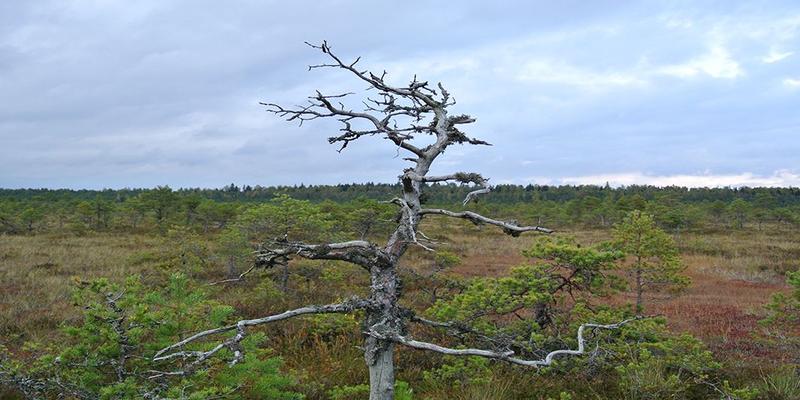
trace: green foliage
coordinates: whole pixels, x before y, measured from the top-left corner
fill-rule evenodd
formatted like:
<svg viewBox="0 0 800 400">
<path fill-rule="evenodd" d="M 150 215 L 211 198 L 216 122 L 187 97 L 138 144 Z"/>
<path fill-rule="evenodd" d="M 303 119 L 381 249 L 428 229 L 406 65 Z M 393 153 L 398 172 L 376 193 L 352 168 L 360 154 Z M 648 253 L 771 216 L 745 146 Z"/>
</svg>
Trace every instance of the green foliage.
<svg viewBox="0 0 800 400">
<path fill-rule="evenodd" d="M 800 271 L 796 271 L 787 273 L 787 282 L 793 290 L 788 294 L 780 292 L 774 294 L 769 302 L 765 307 L 768 315 L 759 323 L 765 327 L 766 339 L 770 340 L 786 350 L 790 354 L 795 354 L 795 362 L 800 362 L 800 338 L 796 334 L 800 326 Z"/>
<path fill-rule="evenodd" d="M 129 228 L 134 231 L 140 228 L 144 220 L 148 205 L 143 200 L 141 197 L 137 196 L 129 199 L 122 204 L 120 208 L 120 211 Z"/>
<path fill-rule="evenodd" d="M 33 232 L 35 228 L 35 224 L 44 218 L 44 213 L 41 209 L 33 207 L 26 207 L 20 214 L 19 218 L 27 230 L 29 232 Z"/>
<path fill-rule="evenodd" d="M 743 228 L 746 221 L 747 221 L 748 217 L 752 211 L 752 206 L 747 202 L 741 199 L 735 199 L 729 204 L 727 208 L 727 212 L 731 217 L 735 223 L 736 227 Z"/>
<path fill-rule="evenodd" d="M 300 395 L 286 390 L 294 381 L 280 372 L 281 360 L 257 346 L 265 340 L 262 334 L 252 334 L 242 343 L 248 353 L 244 361 L 230 368 L 220 365 L 220 360 L 208 370 L 182 376 L 166 375 L 154 378 L 160 371 L 183 370 L 187 367 L 183 361 L 155 363 L 151 360 L 156 351 L 181 339 L 185 333 L 220 326 L 230 322 L 234 312 L 233 308 L 209 299 L 202 289 L 192 286 L 186 275 L 176 274 L 171 276 L 166 287 L 160 290 L 149 289 L 139 277 L 129 277 L 121 287 L 104 279 L 87 282 L 79 282 L 73 296 L 75 303 L 83 308 L 83 318 L 79 323 L 62 327 L 66 339 L 57 345 L 28 344 L 27 349 L 38 356 L 37 361 L 24 368 L 7 360 L 3 361 L 3 368 L 13 368 L 18 376 L 26 376 L 31 384 L 26 389 L 37 388 L 38 395 L 49 396 L 60 392 L 80 398 L 119 399 L 139 399 L 149 395 L 159 395 L 171 398 L 202 399 L 212 397 L 232 399 L 258 398 L 281 399 L 302 399 Z M 15 382 L 18 387 L 25 383 Z"/>
<path fill-rule="evenodd" d="M 232 229 L 240 229 L 245 233 L 250 241 L 257 242 L 286 238 L 290 240 L 317 241 L 329 235 L 332 222 L 329 214 L 323 213 L 318 206 L 308 201 L 293 199 L 285 195 L 281 195 L 263 204 L 245 210 L 236 220 Z"/>
<path fill-rule="evenodd" d="M 256 350 L 255 356 L 247 358 L 242 362 L 230 367 L 220 369 L 219 374 L 212 378 L 222 387 L 239 388 L 231 398 L 286 400 L 299 400 L 305 398 L 300 394 L 285 390 L 295 383 L 293 379 L 280 371 L 282 364 L 282 359 L 278 357 L 269 357 L 269 351 L 259 351 L 252 346 L 249 351 Z M 265 335 L 256 335 L 253 344 L 265 339 Z"/>
<path fill-rule="evenodd" d="M 666 333 L 661 326 L 655 329 L 651 326 L 644 329 L 650 330 L 650 339 L 633 345 L 626 345 L 627 351 L 620 349 L 627 356 L 619 361 L 615 369 L 619 376 L 618 381 L 620 392 L 624 399 L 639 400 L 683 399 L 705 399 L 716 398 L 728 400 L 751 400 L 758 394 L 758 390 L 746 387 L 735 388 L 724 377 L 723 364 L 715 360 L 712 353 L 697 339 L 687 334 L 675 336 Z"/>
<path fill-rule="evenodd" d="M 461 293 L 446 301 L 441 300 L 428 310 L 430 314 L 441 320 L 450 321 L 467 321 L 471 320 L 482 329 L 494 331 L 496 326 L 487 318 L 475 318 L 482 315 L 495 315 L 511 313 L 543 303 L 553 301 L 550 292 L 555 284 L 543 266 L 524 265 L 512 268 L 509 276 L 497 278 L 477 278 L 472 280 Z"/>
<path fill-rule="evenodd" d="M 397 212 L 395 206 L 387 203 L 365 198 L 359 198 L 345 204 L 338 204 L 329 202 L 323 207 L 323 211 L 332 215 L 339 226 L 337 229 L 343 232 L 348 232 L 350 237 L 365 239 L 378 236 L 387 236 L 393 226 L 393 220 Z"/>
<path fill-rule="evenodd" d="M 217 237 L 217 252 L 223 261 L 225 265 L 227 277 L 233 279 L 238 276 L 240 264 L 252 262 L 252 252 L 253 248 L 244 230 L 233 227 L 223 230 Z"/>
<path fill-rule="evenodd" d="M 195 274 L 203 270 L 207 265 L 210 253 L 207 243 L 202 237 L 193 231 L 183 226 L 176 226 L 167 230 L 165 236 L 165 240 L 170 246 L 171 251 L 167 255 L 169 258 L 168 265 L 186 273 Z"/>
<path fill-rule="evenodd" d="M 673 240 L 670 236 L 657 227 L 652 216 L 636 210 L 629 213 L 619 224 L 614 227 L 614 244 L 630 258 L 630 262 L 622 265 L 633 281 L 633 286 L 637 294 L 636 308 L 640 313 L 643 309 L 643 292 L 656 291 L 667 289 L 674 292 L 680 291 L 689 285 L 690 279 L 681 273 L 685 270 Z"/>
<path fill-rule="evenodd" d="M 196 219 L 202 226 L 203 232 L 207 232 L 213 229 L 219 229 L 224 227 L 231 220 L 236 216 L 238 212 L 236 203 L 222 203 L 207 199 L 202 199 L 197 205 L 195 209 Z"/>
<path fill-rule="evenodd" d="M 515 267 L 507 277 L 471 279 L 463 291 L 446 300 L 442 299 L 427 311 L 433 317 L 468 327 L 460 338 L 468 347 L 486 347 L 513 350 L 518 357 L 538 359 L 551 350 L 577 348 L 577 327 L 586 322 L 602 324 L 615 323 L 630 317 L 629 311 L 594 304 L 598 297 L 614 293 L 622 287 L 613 274 L 624 254 L 620 248 L 632 251 L 632 247 L 617 247 L 604 243 L 592 246 L 581 246 L 569 238 L 546 237 L 538 239 L 523 255 L 540 260 L 540 264 Z M 734 398 L 744 399 L 752 398 L 752 390 L 731 388 L 724 380 L 721 371 L 722 366 L 698 340 L 688 335 L 674 336 L 666 330 L 663 319 L 646 319 L 627 324 L 613 330 L 599 330 L 591 332 L 587 346 L 597 350 L 582 357 L 560 357 L 551 367 L 539 370 L 543 374 L 568 374 L 589 370 L 605 375 L 617 374 L 613 382 L 619 387 L 607 390 L 628 399 L 658 399 L 713 398 L 720 389 Z M 453 359 L 425 374 L 426 383 L 432 386 L 457 382 L 483 382 L 491 379 L 491 361 L 476 359 L 482 365 L 472 365 L 465 359 Z M 640 242 L 636 248 L 651 266 L 655 255 L 672 255 L 658 248 L 665 243 L 662 236 Z M 508 319 L 505 315 L 515 315 L 519 318 Z"/>
<path fill-rule="evenodd" d="M 412 393 L 413 395 L 413 390 L 407 382 L 401 381 L 396 381 L 395 386 L 395 400 L 412 400 L 413 398 Z"/>
<path fill-rule="evenodd" d="M 757 385 L 760 395 L 759 399 L 781 400 L 800 399 L 800 369 L 796 366 L 786 366 L 762 377 L 762 381 Z"/>
<path fill-rule="evenodd" d="M 328 395 L 331 400 L 365 400 L 369 398 L 369 394 L 370 388 L 368 384 L 359 384 L 361 385 L 342 386 L 338 386 L 328 391 Z M 397 380 L 395 384 L 395 400 L 413 400 L 413 392 L 409 384 L 403 381 Z"/>
<path fill-rule="evenodd" d="M 614 275 L 608 273 L 617 269 L 616 262 L 624 257 L 624 253 L 606 243 L 602 243 L 594 246 L 580 246 L 573 238 L 565 237 L 539 237 L 530 249 L 523 251 L 523 256 L 540 259 L 548 263 L 548 271 L 557 283 L 553 291 L 570 291 L 572 296 L 585 292 L 595 295 L 604 295 L 611 294 L 624 288 L 624 282 Z"/>
<path fill-rule="evenodd" d="M 332 229 L 334 225 L 331 215 L 323 212 L 320 207 L 308 201 L 293 199 L 283 194 L 265 203 L 249 208 L 242 212 L 231 225 L 226 228 L 219 237 L 220 250 L 226 262 L 229 277 L 234 277 L 237 272 L 237 263 L 251 256 L 252 251 L 260 244 L 284 240 L 314 242 L 321 242 L 329 240 L 333 236 Z M 282 291 L 288 290 L 289 274 L 288 265 L 283 267 L 280 279 Z"/>
<path fill-rule="evenodd" d="M 444 250 L 442 251 L 438 251 L 434 256 L 434 265 L 436 270 L 440 271 L 449 269 L 461 263 L 461 258 L 457 254 Z"/>
<path fill-rule="evenodd" d="M 401 188 L 397 185 L 367 183 L 361 185 L 257 187 L 229 185 L 221 189 L 172 189 L 166 186 L 149 189 L 128 189 L 95 191 L 0 189 L 0 232 L 18 234 L 27 232 L 25 210 L 30 208 L 43 215 L 34 223 L 35 232 L 68 232 L 84 234 L 93 231 L 164 232 L 175 224 L 207 233 L 222 230 L 245 211 L 266 204 L 278 204 L 283 197 L 309 203 L 328 216 L 329 230 L 350 238 L 369 238 L 386 237 L 396 216 L 396 207 L 381 201 L 397 196 Z M 556 228 L 575 225 L 605 228 L 621 220 L 624 215 L 633 210 L 645 211 L 655 216 L 656 223 L 661 227 L 677 233 L 690 229 L 719 228 L 725 221 L 739 228 L 754 217 L 760 226 L 771 221 L 784 225 L 797 225 L 800 221 L 800 191 L 795 188 L 743 188 L 689 189 L 676 187 L 661 188 L 638 186 L 615 188 L 604 186 L 533 186 L 497 185 L 490 196 L 474 207 L 480 211 Z M 460 203 L 469 189 L 465 186 L 433 184 L 424 189 L 428 203 L 447 206 Z"/>
<path fill-rule="evenodd" d="M 636 352 L 629 363 L 617 367 L 616 369 L 620 376 L 619 384 L 626 399 L 650 399 L 654 400 L 683 398 L 695 383 L 695 374 L 699 378 L 705 375 L 705 370 L 712 368 L 718 368 L 718 364 L 714 363 L 709 352 L 689 352 L 690 357 L 674 357 L 671 343 L 663 343 L 659 347 L 663 357 L 657 357 L 649 350 L 645 348 Z"/>
<path fill-rule="evenodd" d="M 423 371 L 423 382 L 427 385 L 434 387 L 444 385 L 454 389 L 475 385 L 483 385 L 488 384 L 491 380 L 490 360 L 480 357 L 465 357 L 445 356 L 445 362 L 440 366 L 428 371 Z"/>
<path fill-rule="evenodd" d="M 169 218 L 176 207 L 177 197 L 176 193 L 168 186 L 159 186 L 154 189 L 143 193 L 139 195 L 140 202 L 149 210 L 153 213 L 157 224 L 160 229 L 165 229 Z"/>
<path fill-rule="evenodd" d="M 781 293 L 774 294 L 771 300 L 767 305 L 768 316 L 762 322 L 764 325 L 782 328 L 788 328 L 800 324 L 800 271 L 796 271 L 787 273 L 787 282 L 792 288 L 792 292 L 788 295 Z"/>
<path fill-rule="evenodd" d="M 462 290 L 448 299 L 436 302 L 427 312 L 439 320 L 467 323 L 475 328 L 493 334 L 500 332 L 509 337 L 533 347 L 543 344 L 542 329 L 552 325 L 556 318 L 568 319 L 572 307 L 595 296 L 602 296 L 614 293 L 622 287 L 622 282 L 609 272 L 616 268 L 615 261 L 622 257 L 622 253 L 605 245 L 589 246 L 580 246 L 573 239 L 542 237 L 537 240 L 531 248 L 523 252 L 525 256 L 541 260 L 538 264 L 514 267 L 506 277 L 475 278 L 466 283 Z M 494 316 L 513 315 L 531 315 L 531 319 L 515 319 L 511 323 L 498 324 Z"/>
<path fill-rule="evenodd" d="M 310 335 L 324 338 L 339 335 L 343 335 L 358 330 L 361 324 L 361 320 L 357 314 L 320 314 L 307 317 L 312 322 L 306 331 Z"/>
<path fill-rule="evenodd" d="M 360 384 L 358 385 L 342 386 L 338 386 L 330 390 L 328 394 L 332 400 L 368 399 L 370 389 L 368 384 Z"/>
<path fill-rule="evenodd" d="M 461 258 L 456 254 L 450 251 L 444 250 L 438 250 L 433 255 L 430 268 L 425 269 L 421 272 L 410 271 L 407 281 L 417 288 L 429 295 L 431 305 L 436 302 L 440 296 L 444 295 L 449 291 L 457 291 L 463 289 L 462 278 L 456 274 L 452 273 L 451 269 L 461 263 Z"/>
</svg>

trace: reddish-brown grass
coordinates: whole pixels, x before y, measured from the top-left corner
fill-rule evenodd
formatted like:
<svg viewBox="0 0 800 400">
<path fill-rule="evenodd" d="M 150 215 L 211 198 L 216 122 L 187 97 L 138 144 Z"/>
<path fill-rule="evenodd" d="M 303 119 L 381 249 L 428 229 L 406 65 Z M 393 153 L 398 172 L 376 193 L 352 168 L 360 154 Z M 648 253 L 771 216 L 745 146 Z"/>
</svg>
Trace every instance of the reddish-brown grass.
<svg viewBox="0 0 800 400">
<path fill-rule="evenodd" d="M 654 295 L 647 297 L 646 313 L 666 315 L 670 330 L 690 333 L 702 339 L 717 355 L 730 360 L 781 359 L 780 349 L 756 339 L 765 305 L 773 293 L 787 289 L 782 277 L 785 270 L 797 268 L 800 258 L 800 234 L 793 232 L 772 233 L 763 231 L 683 233 L 677 241 L 693 285 L 678 296 Z M 163 257 L 176 247 L 168 239 L 131 234 L 98 235 L 84 237 L 18 236 L 0 236 L 0 342 L 20 344 L 27 340 L 48 340 L 61 323 L 76 318 L 80 312 L 72 303 L 69 295 L 74 277 L 86 280 L 102 276 L 118 281 L 131 274 L 163 277 Z M 339 384 L 356 384 L 364 377 L 356 327 L 351 336 L 333 336 L 329 341 L 310 334 L 305 323 L 288 323 L 267 329 L 274 348 L 288 349 L 282 352 L 288 368 L 298 373 L 305 384 L 319 383 L 318 394 L 306 387 L 309 398 L 324 398 L 324 388 Z M 531 236 L 513 238 L 489 228 L 480 228 L 461 222 L 447 223 L 425 223 L 422 231 L 443 244 L 439 246 L 458 254 L 463 261 L 451 271 L 465 277 L 504 275 L 513 266 L 530 262 L 520 252 L 532 244 Z M 267 292 L 255 289 L 259 278 L 254 275 L 248 283 L 212 290 L 221 301 L 235 306 L 241 316 L 256 317 L 294 305 L 270 298 Z M 296 302 L 325 302 L 363 290 L 367 278 L 359 269 L 341 266 L 347 277 L 339 289 L 330 294 L 319 289 L 326 284 L 312 281 L 295 282 Z M 422 272 L 431 267 L 430 254 L 420 247 L 412 247 L 402 265 Z M 575 236 L 579 243 L 589 244 L 607 240 L 611 233 L 607 230 L 575 229 L 556 234 Z M 399 356 L 409 358 L 401 374 L 419 375 L 430 360 L 414 352 L 404 352 Z M 203 271 L 194 271 L 199 280 L 216 280 L 224 277 L 224 266 L 211 260 Z M 608 300 L 616 304 L 632 303 L 632 297 L 624 294 Z M 198 239 L 213 245 L 213 236 Z"/>
<path fill-rule="evenodd" d="M 774 293 L 788 290 L 782 279 L 782 272 L 798 261 L 792 258 L 800 247 L 800 236 L 787 232 L 764 231 L 685 233 L 676 238 L 688 276 L 692 277 L 692 284 L 688 289 L 677 295 L 654 294 L 647 296 L 646 313 L 666 316 L 671 331 L 690 333 L 705 341 L 713 351 L 726 357 L 743 358 L 772 358 L 781 356 L 779 349 L 766 346 L 754 338 L 761 328 L 758 323 L 764 316 L 764 306 Z M 534 240 L 529 237 L 513 238 L 493 230 L 460 225 L 457 234 L 449 234 L 448 241 L 455 244 L 451 248 L 462 256 L 462 263 L 454 268 L 453 272 L 466 277 L 503 275 L 511 267 L 529 262 L 521 253 Z M 590 244 L 610 239 L 610 231 L 579 229 L 560 232 L 556 234 L 574 236 L 579 243 Z M 608 300 L 615 305 L 630 303 L 634 300 L 631 295 L 622 294 Z"/>
</svg>

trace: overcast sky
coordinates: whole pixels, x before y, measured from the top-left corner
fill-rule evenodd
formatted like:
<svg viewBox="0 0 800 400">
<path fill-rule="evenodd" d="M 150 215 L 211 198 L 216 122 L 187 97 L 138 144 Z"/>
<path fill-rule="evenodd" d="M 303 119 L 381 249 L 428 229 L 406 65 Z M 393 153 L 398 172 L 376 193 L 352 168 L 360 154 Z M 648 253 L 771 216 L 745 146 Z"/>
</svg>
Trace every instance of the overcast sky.
<svg viewBox="0 0 800 400">
<path fill-rule="evenodd" d="M 168 184 L 173 187 L 219 187 L 229 183 L 261 185 L 355 182 L 394 182 L 405 165 L 388 142 L 374 137 L 354 144 L 340 154 L 325 140 L 339 127 L 325 122 L 306 124 L 301 128 L 266 113 L 258 101 L 299 104 L 316 89 L 364 91 L 365 86 L 339 71 L 307 70 L 305 66 L 325 60 L 302 42 L 327 40 L 342 58 L 363 57 L 362 66 L 389 72 L 391 82 L 406 83 L 415 73 L 423 80 L 441 81 L 458 101 L 452 112 L 472 114 L 479 121 L 469 127 L 469 134 L 495 144 L 491 147 L 461 147 L 448 150 L 434 172 L 479 171 L 496 183 L 592 183 L 709 186 L 800 186 L 800 4 L 796 2 L 684 2 L 562 1 L 558 2 L 330 1 L 57 1 L 0 1 L 0 187 L 98 188 L 145 187 Z"/>
</svg>

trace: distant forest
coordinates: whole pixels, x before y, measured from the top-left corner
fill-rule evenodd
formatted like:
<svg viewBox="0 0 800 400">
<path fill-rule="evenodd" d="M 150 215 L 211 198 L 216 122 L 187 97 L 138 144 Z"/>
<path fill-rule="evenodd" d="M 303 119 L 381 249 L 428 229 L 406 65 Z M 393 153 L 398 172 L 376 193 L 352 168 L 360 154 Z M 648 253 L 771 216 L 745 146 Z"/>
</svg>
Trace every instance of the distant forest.
<svg viewBox="0 0 800 400">
<path fill-rule="evenodd" d="M 400 184 L 353 184 L 267 187 L 231 184 L 219 189 L 174 189 L 164 186 L 148 189 L 91 190 L 45 189 L 0 189 L 0 233 L 25 234 L 40 232 L 133 231 L 140 232 L 163 231 L 175 226 L 182 226 L 206 233 L 218 231 L 250 209 L 262 206 L 287 207 L 286 199 L 301 203 L 291 203 L 291 207 L 311 207 L 319 212 L 337 215 L 383 215 L 394 211 L 394 206 L 385 202 L 401 194 Z M 478 202 L 469 205 L 470 209 L 480 212 L 488 212 L 501 217 L 554 228 L 574 226 L 609 228 L 631 210 L 641 210 L 653 215 L 660 228 L 676 233 L 689 229 L 740 229 L 748 227 L 762 228 L 764 224 L 793 229 L 800 226 L 800 188 L 698 188 L 639 186 L 613 187 L 586 185 L 580 186 L 496 185 L 490 194 L 479 197 Z M 460 210 L 463 199 L 474 187 L 467 185 L 441 185 L 433 184 L 423 190 L 423 203 Z"/>
<path fill-rule="evenodd" d="M 664 197 L 684 203 L 712 202 L 717 201 L 730 202 L 738 198 L 752 203 L 760 195 L 769 197 L 772 205 L 782 207 L 800 204 L 800 188 L 751 188 L 747 187 L 731 188 L 690 188 L 674 186 L 662 187 L 643 185 L 635 185 L 616 188 L 608 186 L 586 185 L 571 186 L 527 185 L 494 185 L 490 195 L 481 197 L 482 202 L 505 204 L 527 203 L 537 200 L 563 202 L 590 197 L 601 199 L 609 197 L 616 199 L 638 196 L 649 202 Z M 295 199 L 319 202 L 327 200 L 337 202 L 347 202 L 363 198 L 377 200 L 387 200 L 401 193 L 400 184 L 370 183 L 353 183 L 351 184 L 281 186 L 241 185 L 231 184 L 219 189 L 185 188 L 173 190 L 180 196 L 197 196 L 215 201 L 258 202 L 270 200 L 280 195 L 287 195 Z M 0 199 L 21 201 L 36 200 L 46 201 L 75 200 L 93 200 L 99 197 L 109 201 L 121 202 L 153 189 L 126 189 L 84 190 L 56 189 L 0 189 Z M 443 184 L 433 184 L 426 187 L 424 191 L 428 202 L 436 204 L 460 203 L 471 189 L 469 185 Z"/>
</svg>

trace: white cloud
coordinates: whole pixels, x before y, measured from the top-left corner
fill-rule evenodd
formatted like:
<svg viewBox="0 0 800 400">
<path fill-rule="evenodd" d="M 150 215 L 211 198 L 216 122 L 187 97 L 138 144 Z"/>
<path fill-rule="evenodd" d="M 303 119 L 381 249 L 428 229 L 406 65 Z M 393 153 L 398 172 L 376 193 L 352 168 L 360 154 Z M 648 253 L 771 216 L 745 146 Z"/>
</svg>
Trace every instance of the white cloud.
<svg viewBox="0 0 800 400">
<path fill-rule="evenodd" d="M 657 71 L 662 74 L 683 78 L 691 78 L 702 74 L 707 75 L 713 78 L 728 79 L 734 79 L 744 75 L 744 71 L 738 62 L 732 58 L 729 52 L 723 46 L 713 46 L 708 53 L 699 57 L 690 60 L 684 63 L 665 66 L 658 69 Z"/>
<path fill-rule="evenodd" d="M 783 80 L 783 84 L 791 88 L 800 88 L 800 79 L 791 78 L 787 78 Z"/>
<path fill-rule="evenodd" d="M 780 52 L 773 48 L 767 55 L 762 58 L 762 61 L 765 63 L 771 64 L 779 62 L 794 54 L 795 53 L 791 51 L 785 52 Z"/>
<path fill-rule="evenodd" d="M 678 175 L 650 175 L 639 172 L 603 174 L 568 177 L 557 179 L 549 182 L 555 184 L 563 184 L 576 185 L 583 184 L 604 185 L 608 183 L 613 186 L 644 185 L 667 186 L 702 187 L 741 187 L 745 186 L 752 187 L 800 187 L 800 174 L 787 170 L 777 170 L 772 175 L 762 176 L 747 172 L 738 174 L 706 174 L 690 175 L 686 174 Z"/>
</svg>

